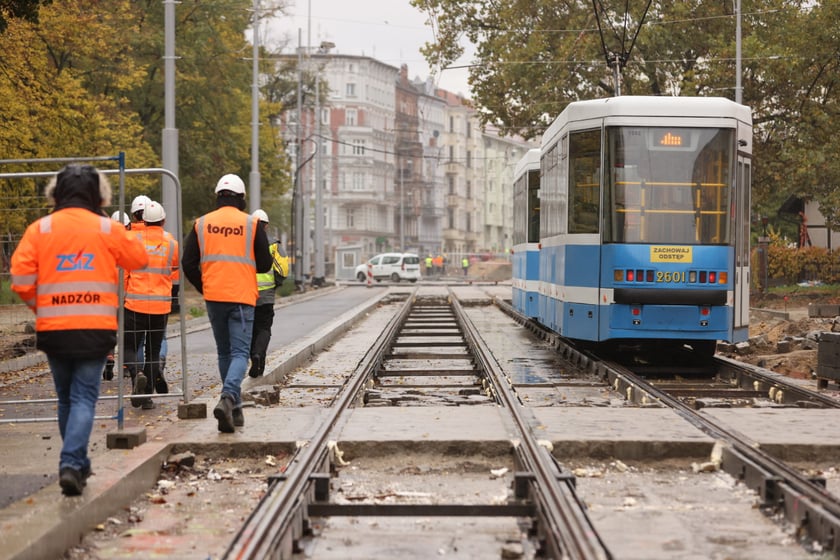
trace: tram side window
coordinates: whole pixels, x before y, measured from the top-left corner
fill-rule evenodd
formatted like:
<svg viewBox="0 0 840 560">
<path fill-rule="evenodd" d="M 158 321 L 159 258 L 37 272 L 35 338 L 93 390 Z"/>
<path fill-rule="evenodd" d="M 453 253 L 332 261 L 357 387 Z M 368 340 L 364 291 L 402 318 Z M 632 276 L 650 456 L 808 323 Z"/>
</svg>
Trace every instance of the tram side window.
<svg viewBox="0 0 840 560">
<path fill-rule="evenodd" d="M 569 233 L 597 233 L 599 229 L 600 203 L 600 168 L 601 134 L 600 130 L 573 132 L 569 138 L 569 214 L 568 229 Z"/>
<path fill-rule="evenodd" d="M 540 187 L 540 171 L 536 170 L 527 173 L 528 189 L 528 206 L 529 218 L 527 234 L 527 241 L 530 243 L 537 243 L 539 240 L 540 216 L 540 201 L 539 197 Z"/>
</svg>

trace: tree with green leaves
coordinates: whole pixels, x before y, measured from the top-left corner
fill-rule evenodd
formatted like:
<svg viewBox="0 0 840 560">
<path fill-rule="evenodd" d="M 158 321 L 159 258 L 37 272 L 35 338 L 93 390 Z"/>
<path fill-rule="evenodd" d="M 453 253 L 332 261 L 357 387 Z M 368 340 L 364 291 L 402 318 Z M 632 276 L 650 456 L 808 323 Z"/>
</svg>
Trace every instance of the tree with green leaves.
<svg viewBox="0 0 840 560">
<path fill-rule="evenodd" d="M 482 122 L 498 126 L 504 133 L 536 138 L 570 101 L 613 95 L 614 85 L 604 50 L 619 53 L 638 29 L 638 37 L 621 73 L 622 94 L 734 97 L 736 24 L 733 2 L 692 0 L 673 2 L 638 0 L 520 0 L 477 2 L 470 0 L 411 0 L 412 5 L 426 13 L 436 37 L 423 51 L 432 68 L 446 68 L 463 53 L 460 41 L 471 41 L 476 51 L 469 79 Z M 786 196 L 797 194 L 817 200 L 830 225 L 840 226 L 838 141 L 831 125 L 837 121 L 840 3 L 808 0 L 742 0 L 743 72 L 743 102 L 752 108 L 755 128 L 753 194 L 754 215 L 773 216 Z"/>
</svg>

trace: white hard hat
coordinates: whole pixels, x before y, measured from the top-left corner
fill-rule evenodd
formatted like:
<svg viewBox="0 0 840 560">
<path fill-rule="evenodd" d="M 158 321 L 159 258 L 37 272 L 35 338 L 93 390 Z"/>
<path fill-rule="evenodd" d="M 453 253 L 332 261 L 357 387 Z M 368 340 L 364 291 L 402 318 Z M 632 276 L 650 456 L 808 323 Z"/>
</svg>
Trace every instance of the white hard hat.
<svg viewBox="0 0 840 560">
<path fill-rule="evenodd" d="M 265 211 L 261 209 L 258 209 L 253 212 L 252 216 L 257 218 L 261 222 L 269 223 L 269 219 L 268 216 Z"/>
<path fill-rule="evenodd" d="M 150 198 L 144 195 L 139 195 L 132 201 L 130 213 L 133 214 L 139 211 L 143 211 L 151 200 Z"/>
<path fill-rule="evenodd" d="M 124 225 L 128 225 L 130 224 L 130 220 L 127 214 L 126 213 L 122 213 L 122 221 L 120 218 L 121 211 L 117 210 L 111 216 L 112 219 L 119 222 L 121 221 Z"/>
<path fill-rule="evenodd" d="M 245 187 L 244 183 L 240 177 L 234 174 L 227 174 L 220 178 L 216 186 L 215 193 L 219 193 L 220 191 L 227 190 L 237 194 L 245 195 Z"/>
<path fill-rule="evenodd" d="M 160 203 L 151 200 L 146 206 L 143 215 L 143 221 L 147 223 L 154 223 L 163 221 L 166 217 L 164 209 Z"/>
</svg>

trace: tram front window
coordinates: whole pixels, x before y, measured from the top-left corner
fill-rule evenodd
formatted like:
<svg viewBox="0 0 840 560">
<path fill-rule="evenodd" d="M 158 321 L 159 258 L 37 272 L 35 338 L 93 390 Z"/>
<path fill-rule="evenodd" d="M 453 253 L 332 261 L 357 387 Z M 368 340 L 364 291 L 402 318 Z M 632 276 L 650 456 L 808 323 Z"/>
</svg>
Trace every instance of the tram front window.
<svg viewBox="0 0 840 560">
<path fill-rule="evenodd" d="M 734 177 L 734 129 L 655 127 L 609 127 L 607 131 L 607 151 L 605 162 L 608 173 L 606 200 L 611 212 L 605 213 L 605 241 L 624 243 L 728 244 L 731 238 L 729 209 Z"/>
</svg>

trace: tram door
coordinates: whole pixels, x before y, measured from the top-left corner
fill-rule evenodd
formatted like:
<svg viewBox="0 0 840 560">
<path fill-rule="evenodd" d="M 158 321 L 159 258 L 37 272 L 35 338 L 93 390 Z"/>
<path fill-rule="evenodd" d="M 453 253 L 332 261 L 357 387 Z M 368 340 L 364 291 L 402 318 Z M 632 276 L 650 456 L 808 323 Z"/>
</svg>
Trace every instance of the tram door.
<svg viewBox="0 0 840 560">
<path fill-rule="evenodd" d="M 736 213 L 735 243 L 734 325 L 735 329 L 748 327 L 749 323 L 750 269 L 750 203 L 751 181 L 751 162 L 749 158 L 739 154 L 737 166 Z"/>
</svg>

